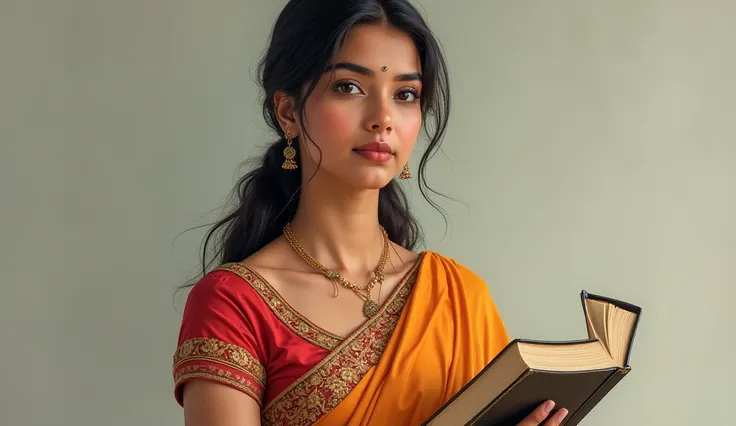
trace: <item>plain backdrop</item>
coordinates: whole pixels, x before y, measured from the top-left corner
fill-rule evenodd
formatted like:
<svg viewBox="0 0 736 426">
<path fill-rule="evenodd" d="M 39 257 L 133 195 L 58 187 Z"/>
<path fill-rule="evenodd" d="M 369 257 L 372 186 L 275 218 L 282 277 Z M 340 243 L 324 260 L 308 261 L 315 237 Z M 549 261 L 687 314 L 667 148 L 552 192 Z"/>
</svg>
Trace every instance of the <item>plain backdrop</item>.
<svg viewBox="0 0 736 426">
<path fill-rule="evenodd" d="M 632 356 L 633 371 L 589 417 L 583 425 L 733 425 L 736 274 L 736 3 L 731 1 L 551 1 L 423 0 L 423 12 L 441 40 L 449 61 L 454 95 L 451 121 L 443 151 L 429 164 L 428 177 L 435 188 L 459 202 L 435 198 L 450 213 L 450 227 L 420 196 L 413 181 L 409 192 L 427 233 L 426 247 L 456 258 L 486 279 L 512 336 L 559 340 L 586 336 L 578 292 L 583 289 L 637 303 L 645 309 Z M 216 218 L 244 162 L 272 139 L 262 120 L 253 72 L 283 0 L 152 0 L 100 1 L 2 0 L 0 6 L 0 423 L 4 426 L 75 426 L 182 425 L 182 411 L 173 401 L 171 367 L 184 295 L 174 291 L 196 274 L 202 229 L 183 232 Z"/>
</svg>

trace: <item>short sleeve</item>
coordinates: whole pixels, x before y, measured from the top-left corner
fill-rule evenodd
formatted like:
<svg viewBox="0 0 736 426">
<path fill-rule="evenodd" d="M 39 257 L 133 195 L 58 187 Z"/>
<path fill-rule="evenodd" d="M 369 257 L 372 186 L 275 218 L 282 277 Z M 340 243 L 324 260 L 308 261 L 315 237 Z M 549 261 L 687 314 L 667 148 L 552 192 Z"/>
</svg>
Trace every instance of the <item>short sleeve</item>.
<svg viewBox="0 0 736 426">
<path fill-rule="evenodd" d="M 244 392 L 261 404 L 265 387 L 264 355 L 258 341 L 251 311 L 247 308 L 248 284 L 236 275 L 227 271 L 217 270 L 206 274 L 190 291 L 184 310 L 177 346 L 173 359 L 174 393 L 177 402 L 183 406 L 183 389 L 186 382 L 195 379 L 203 379 L 223 384 Z"/>
</svg>

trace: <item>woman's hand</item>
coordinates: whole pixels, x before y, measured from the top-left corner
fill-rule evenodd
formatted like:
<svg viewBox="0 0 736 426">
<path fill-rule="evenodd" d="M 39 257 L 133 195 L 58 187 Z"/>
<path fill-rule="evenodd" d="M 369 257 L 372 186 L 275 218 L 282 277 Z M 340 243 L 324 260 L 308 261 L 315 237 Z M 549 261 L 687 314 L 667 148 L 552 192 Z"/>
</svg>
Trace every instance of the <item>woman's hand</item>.
<svg viewBox="0 0 736 426">
<path fill-rule="evenodd" d="M 568 413 L 568 410 L 564 408 L 559 409 L 552 417 L 548 418 L 549 414 L 555 406 L 554 402 L 550 400 L 545 402 L 536 409 L 516 426 L 555 426 L 559 425 Z"/>
</svg>

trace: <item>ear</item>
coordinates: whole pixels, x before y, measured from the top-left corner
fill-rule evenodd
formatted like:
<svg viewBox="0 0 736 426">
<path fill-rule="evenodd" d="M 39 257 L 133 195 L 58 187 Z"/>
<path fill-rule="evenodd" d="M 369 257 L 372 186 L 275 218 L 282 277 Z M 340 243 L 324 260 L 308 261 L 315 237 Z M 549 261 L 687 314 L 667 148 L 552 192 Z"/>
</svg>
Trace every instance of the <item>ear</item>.
<svg viewBox="0 0 736 426">
<path fill-rule="evenodd" d="M 278 92 L 274 94 L 274 103 L 276 116 L 283 132 L 285 133 L 287 129 L 291 129 L 291 134 L 295 136 L 299 134 L 299 128 L 296 116 L 295 99 L 283 92 Z"/>
</svg>

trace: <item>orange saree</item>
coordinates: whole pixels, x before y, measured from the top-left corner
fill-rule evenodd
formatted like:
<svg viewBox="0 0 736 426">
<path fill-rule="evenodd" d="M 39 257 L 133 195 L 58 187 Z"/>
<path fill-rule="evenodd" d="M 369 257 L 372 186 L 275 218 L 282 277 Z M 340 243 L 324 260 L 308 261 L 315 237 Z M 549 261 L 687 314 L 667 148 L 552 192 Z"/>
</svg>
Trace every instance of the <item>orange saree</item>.
<svg viewBox="0 0 736 426">
<path fill-rule="evenodd" d="M 222 266 L 224 270 L 237 275 L 250 285 L 234 287 L 248 289 L 249 294 L 228 305 L 235 311 L 237 321 L 228 320 L 225 333 L 216 326 L 202 327 L 212 311 L 227 312 L 209 301 L 209 310 L 194 309 L 198 302 L 192 301 L 189 316 L 186 311 L 174 364 L 177 400 L 181 403 L 181 388 L 186 381 L 195 378 L 210 379 L 237 388 L 257 399 L 262 407 L 263 426 L 278 425 L 419 425 L 428 418 L 488 363 L 509 341 L 505 328 L 484 281 L 471 271 L 451 259 L 433 252 L 423 252 L 417 264 L 398 285 L 378 314 L 345 339 L 329 334 L 298 314 L 258 275 L 239 264 Z M 207 354 L 191 349 L 191 342 L 201 342 L 212 338 L 216 343 Z M 235 307 L 246 303 L 249 308 Z"/>
</svg>

